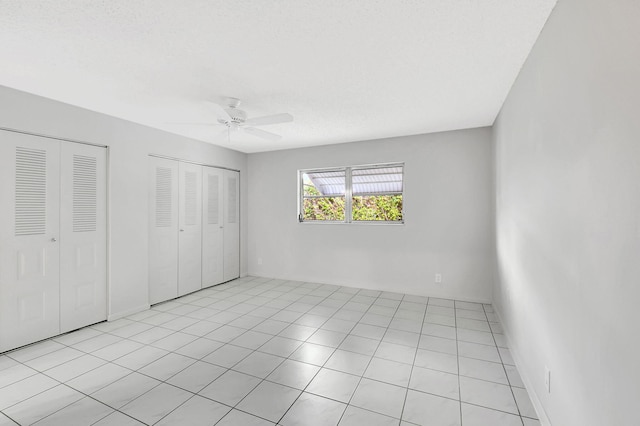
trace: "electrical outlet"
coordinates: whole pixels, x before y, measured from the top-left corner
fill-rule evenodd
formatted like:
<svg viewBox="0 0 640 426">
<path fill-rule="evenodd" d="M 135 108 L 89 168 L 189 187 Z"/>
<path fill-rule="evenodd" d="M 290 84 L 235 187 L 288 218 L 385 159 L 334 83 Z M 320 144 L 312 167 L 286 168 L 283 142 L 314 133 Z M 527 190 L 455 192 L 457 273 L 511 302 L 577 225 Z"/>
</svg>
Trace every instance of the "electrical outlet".
<svg viewBox="0 0 640 426">
<path fill-rule="evenodd" d="M 263 262 L 262 258 L 258 258 L 257 261 L 258 265 L 262 265 L 263 263 Z"/>
<path fill-rule="evenodd" d="M 545 366 L 545 388 L 548 394 L 549 393 L 551 392 L 551 381 L 550 372 L 549 368 Z"/>
<path fill-rule="evenodd" d="M 435 276 L 435 283 L 442 283 L 442 274 L 438 273 L 436 273 Z"/>
</svg>

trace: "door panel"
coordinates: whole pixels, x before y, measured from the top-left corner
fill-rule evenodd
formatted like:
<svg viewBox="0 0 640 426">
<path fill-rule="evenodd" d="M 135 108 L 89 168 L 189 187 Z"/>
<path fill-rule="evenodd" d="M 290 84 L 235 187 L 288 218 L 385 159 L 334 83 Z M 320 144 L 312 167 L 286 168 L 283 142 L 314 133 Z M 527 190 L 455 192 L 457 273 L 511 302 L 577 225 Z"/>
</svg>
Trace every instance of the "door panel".
<svg viewBox="0 0 640 426">
<path fill-rule="evenodd" d="M 59 314 L 59 168 L 60 142 L 12 132 L 0 131 L 0 218 L 0 311 L 0 351 L 5 351 L 55 335 L 60 333 Z"/>
<path fill-rule="evenodd" d="M 150 165 L 150 173 L 149 222 L 150 226 L 149 231 L 150 238 L 149 245 L 149 296 L 151 305 L 156 303 L 178 297 L 178 242 L 179 170 L 178 161 L 149 157 Z"/>
<path fill-rule="evenodd" d="M 178 290 L 180 296 L 197 290 L 202 289 L 202 166 L 180 162 L 179 167 L 179 221 Z"/>
<path fill-rule="evenodd" d="M 224 245 L 223 210 L 223 190 L 224 174 L 222 169 L 203 166 L 203 195 L 202 246 L 202 281 L 203 287 L 223 283 Z"/>
<path fill-rule="evenodd" d="M 240 216 L 239 193 L 240 180 L 239 179 L 239 172 L 227 170 L 224 170 L 224 281 L 228 281 L 239 277 L 240 273 L 239 254 L 239 229 Z"/>
<path fill-rule="evenodd" d="M 107 316 L 106 261 L 106 149 L 98 147 L 68 142 L 61 142 L 60 207 L 60 258 L 60 318 L 61 332 L 66 332 L 105 320 Z"/>
</svg>

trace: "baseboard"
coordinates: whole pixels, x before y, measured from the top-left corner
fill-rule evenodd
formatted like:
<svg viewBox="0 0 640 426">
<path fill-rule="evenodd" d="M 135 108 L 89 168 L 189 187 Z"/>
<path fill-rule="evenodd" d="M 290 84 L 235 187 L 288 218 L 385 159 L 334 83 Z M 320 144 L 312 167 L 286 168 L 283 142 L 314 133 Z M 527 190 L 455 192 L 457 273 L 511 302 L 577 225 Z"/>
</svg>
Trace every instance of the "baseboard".
<svg viewBox="0 0 640 426">
<path fill-rule="evenodd" d="M 424 297 L 440 298 L 465 302 L 485 304 L 493 304 L 490 299 L 479 299 L 460 297 L 452 297 L 439 295 L 419 294 L 406 292 L 399 289 L 365 288 L 353 283 L 333 282 L 325 282 L 321 280 L 313 279 L 282 277 L 266 277 L 249 271 L 248 276 L 258 278 L 279 279 L 277 280 L 293 281 L 306 282 L 327 285 L 331 285 L 362 289 L 377 291 L 384 291 L 400 293 Z"/>
<path fill-rule="evenodd" d="M 511 339 L 511 335 L 506 324 L 503 320 L 502 316 L 496 307 L 494 305 L 494 310 L 502 326 L 507 343 L 511 354 L 517 369 L 528 393 L 535 410 L 539 418 L 541 426 L 552 426 L 552 424 L 548 417 L 539 397 L 535 391 L 528 374 L 523 367 L 523 363 L 518 350 L 512 344 L 513 340 Z"/>
<path fill-rule="evenodd" d="M 150 308 L 150 304 L 146 304 L 128 310 L 126 311 L 110 314 L 107 319 L 107 321 L 114 321 L 125 317 L 139 312 L 144 311 Z"/>
</svg>

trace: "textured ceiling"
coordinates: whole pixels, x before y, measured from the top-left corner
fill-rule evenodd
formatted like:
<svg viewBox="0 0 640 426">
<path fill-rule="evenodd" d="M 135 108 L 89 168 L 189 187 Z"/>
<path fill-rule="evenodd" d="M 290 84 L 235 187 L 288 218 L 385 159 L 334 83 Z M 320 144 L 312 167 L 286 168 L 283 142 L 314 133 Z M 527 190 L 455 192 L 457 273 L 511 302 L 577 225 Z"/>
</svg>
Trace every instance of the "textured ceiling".
<svg viewBox="0 0 640 426">
<path fill-rule="evenodd" d="M 511 86 L 552 9 L 556 0 L 252 0 L 246 1 L 197 0 L 0 0 L 0 84 L 244 152 L 253 152 L 485 126 L 492 124 Z M 261 127 L 284 136 L 279 142 L 268 142 L 248 134 L 232 133 L 230 142 L 219 134 L 225 127 L 179 124 L 183 122 L 216 122 L 211 102 L 226 96 L 238 97 L 250 117 L 285 112 L 293 114 L 295 122 Z"/>
</svg>

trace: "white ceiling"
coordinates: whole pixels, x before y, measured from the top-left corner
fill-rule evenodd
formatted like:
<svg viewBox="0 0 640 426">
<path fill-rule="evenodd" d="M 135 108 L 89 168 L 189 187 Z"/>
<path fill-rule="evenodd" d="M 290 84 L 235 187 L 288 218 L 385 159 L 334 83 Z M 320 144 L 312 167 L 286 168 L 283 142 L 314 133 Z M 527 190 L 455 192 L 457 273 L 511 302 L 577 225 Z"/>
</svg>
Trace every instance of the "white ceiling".
<svg viewBox="0 0 640 426">
<path fill-rule="evenodd" d="M 491 125 L 556 1 L 550 0 L 168 0 L 0 0 L 0 84 L 244 152 L 254 152 L 434 132 Z M 261 127 L 284 136 L 276 143 L 233 132 L 230 143 L 219 135 L 224 126 L 181 125 L 176 122 L 216 122 L 210 102 L 224 96 L 238 97 L 250 117 L 285 112 L 293 114 L 295 122 Z"/>
</svg>

